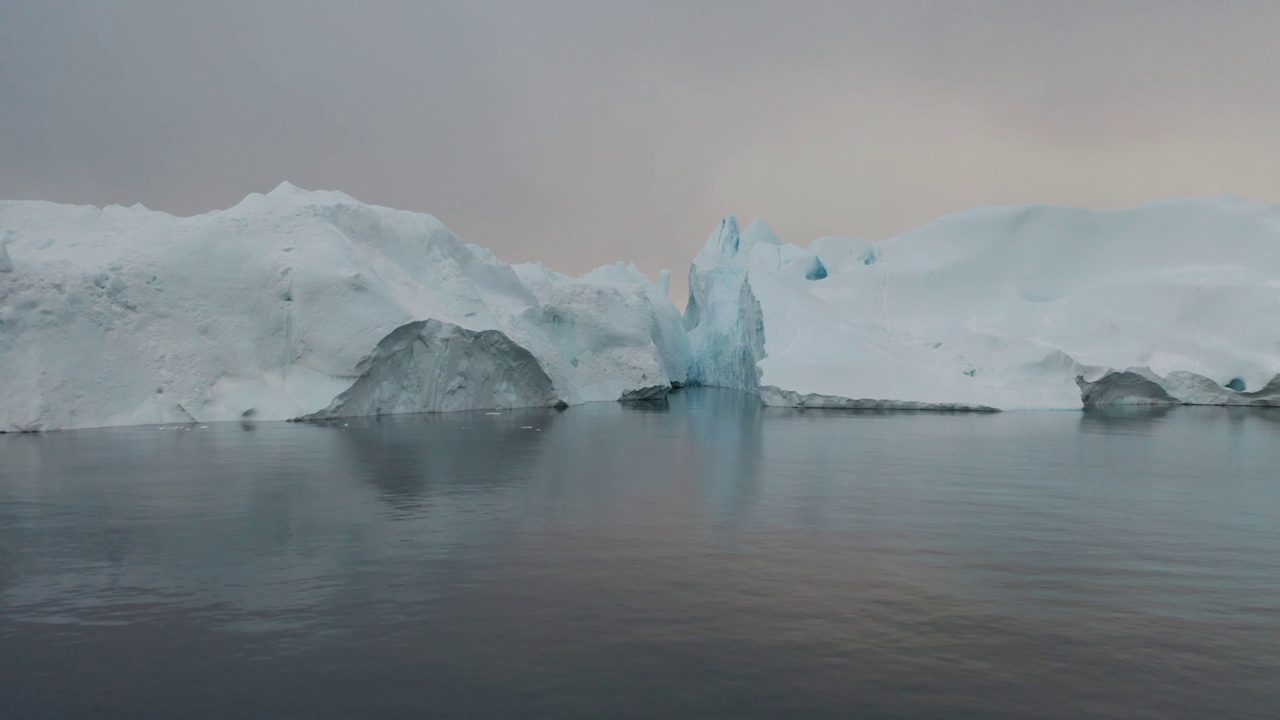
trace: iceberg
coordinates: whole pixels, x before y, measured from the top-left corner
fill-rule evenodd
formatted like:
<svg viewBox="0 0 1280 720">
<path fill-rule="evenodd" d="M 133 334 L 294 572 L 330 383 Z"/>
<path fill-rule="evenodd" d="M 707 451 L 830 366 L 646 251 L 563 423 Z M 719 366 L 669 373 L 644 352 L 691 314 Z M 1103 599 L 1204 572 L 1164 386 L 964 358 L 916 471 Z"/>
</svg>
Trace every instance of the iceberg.
<svg viewBox="0 0 1280 720">
<path fill-rule="evenodd" d="M 406 324 L 389 334 L 362 363 L 360 377 L 326 408 L 301 419 L 318 420 L 342 417 L 505 408 L 551 406 L 559 402 L 553 382 L 533 355 L 497 330 L 471 331 L 432 319 Z"/>
<path fill-rule="evenodd" d="M 1272 324 L 1280 315 L 1280 208 L 1232 197 L 1159 202 L 1121 211 L 1095 211 L 1053 206 L 992 207 L 957 214 L 881 243 L 826 236 L 803 248 L 784 243 L 759 219 L 743 229 L 729 216 L 714 231 L 690 268 L 690 294 L 684 321 L 693 350 L 689 381 L 757 393 L 765 404 L 798 407 L 885 408 L 948 410 L 1076 409 L 1095 406 L 1161 404 L 1280 405 L 1280 344 Z"/>
<path fill-rule="evenodd" d="M 654 284 L 633 266 L 619 263 L 573 279 L 538 265 L 507 265 L 480 247 L 465 244 L 434 217 L 365 204 L 343 193 L 303 190 L 286 183 L 267 194 L 252 194 L 231 209 L 179 218 L 140 206 L 85 207 L 26 201 L 0 202 L 0 432 L 252 419 L 257 420 L 575 404 L 663 392 L 685 381 L 691 354 L 679 311 L 666 295 L 665 282 Z"/>
</svg>

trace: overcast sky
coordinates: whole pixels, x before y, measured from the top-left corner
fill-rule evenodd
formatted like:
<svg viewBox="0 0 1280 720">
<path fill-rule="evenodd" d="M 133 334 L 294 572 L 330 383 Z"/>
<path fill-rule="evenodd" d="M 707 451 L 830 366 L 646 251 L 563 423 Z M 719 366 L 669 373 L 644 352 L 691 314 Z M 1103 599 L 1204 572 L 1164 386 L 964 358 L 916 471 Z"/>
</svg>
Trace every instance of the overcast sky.
<svg viewBox="0 0 1280 720">
<path fill-rule="evenodd" d="M 652 275 L 665 266 L 684 276 L 688 262 L 723 214 L 766 218 L 784 239 L 802 244 L 824 234 L 886 238 L 948 213 L 979 205 L 1041 202 L 1111 208 L 1167 197 L 1237 194 L 1280 203 L 1280 2 L 1143 0 L 866 1 L 554 0 L 388 1 L 0 0 L 0 196 L 96 204 L 135 203 L 184 215 L 224 207 L 286 179 L 304 187 L 342 190 L 368 202 L 433 213 L 467 241 L 487 246 L 508 262 L 537 260 L 574 275 L 606 262 L 630 259 Z"/>
</svg>

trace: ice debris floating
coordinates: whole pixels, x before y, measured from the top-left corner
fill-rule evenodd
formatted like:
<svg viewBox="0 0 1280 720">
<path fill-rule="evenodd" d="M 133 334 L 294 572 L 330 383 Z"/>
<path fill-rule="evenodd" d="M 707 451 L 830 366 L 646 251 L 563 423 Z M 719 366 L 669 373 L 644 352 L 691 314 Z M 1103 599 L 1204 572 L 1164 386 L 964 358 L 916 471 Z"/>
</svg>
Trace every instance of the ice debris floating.
<svg viewBox="0 0 1280 720">
<path fill-rule="evenodd" d="M 574 279 L 537 265 L 507 265 L 484 249 L 464 243 L 430 215 L 367 205 L 341 193 L 305 191 L 286 183 L 266 195 L 253 194 L 231 209 L 182 218 L 136 206 L 96 208 L 23 201 L 0 202 L 0 431 L 337 416 L 570 404 L 660 393 L 685 379 L 691 356 L 680 314 L 663 289 L 630 265 L 611 265 Z"/>
<path fill-rule="evenodd" d="M 1094 211 L 1048 206 L 989 208 L 960 213 L 883 243 L 825 236 L 805 248 L 784 243 L 759 219 L 741 231 L 734 217 L 726 218 L 712 233 L 690 270 L 690 297 L 684 320 L 694 350 L 689 382 L 742 389 L 759 395 L 765 404 L 802 407 L 905 408 L 940 410 L 1050 409 L 1143 404 L 1280 405 L 1280 208 L 1233 198 L 1165 201 L 1123 211 Z"/>
</svg>

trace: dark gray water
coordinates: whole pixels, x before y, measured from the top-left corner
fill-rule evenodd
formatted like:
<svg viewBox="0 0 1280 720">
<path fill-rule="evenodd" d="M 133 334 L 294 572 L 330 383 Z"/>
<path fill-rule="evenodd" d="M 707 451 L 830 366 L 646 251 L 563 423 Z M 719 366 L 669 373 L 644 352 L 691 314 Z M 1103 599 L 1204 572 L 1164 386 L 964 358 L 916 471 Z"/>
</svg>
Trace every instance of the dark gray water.
<svg viewBox="0 0 1280 720">
<path fill-rule="evenodd" d="M 217 425 L 187 430 L 132 428 L 0 437 L 0 718 L 797 717 L 1279 717 L 1280 704 L 1280 412 L 1180 409 L 1162 414 L 1009 413 L 995 416 L 763 411 L 731 392 L 680 393 L 664 412 L 604 404 L 567 410 L 415 417 L 324 427 L 285 424 Z"/>
</svg>

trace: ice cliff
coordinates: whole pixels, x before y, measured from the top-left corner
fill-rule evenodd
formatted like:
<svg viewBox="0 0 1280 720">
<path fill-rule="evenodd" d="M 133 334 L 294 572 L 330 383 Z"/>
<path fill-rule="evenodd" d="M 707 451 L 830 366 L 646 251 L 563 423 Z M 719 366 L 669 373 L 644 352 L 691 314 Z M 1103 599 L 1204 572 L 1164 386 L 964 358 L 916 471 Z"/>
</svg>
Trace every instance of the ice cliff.
<svg viewBox="0 0 1280 720">
<path fill-rule="evenodd" d="M 781 242 L 763 221 L 755 221 L 742 231 L 732 216 L 717 227 L 691 267 L 689 301 L 684 320 L 693 348 L 690 381 L 754 391 L 769 405 L 866 408 L 989 409 L 1079 408 L 1083 405 L 1152 404 L 1280 405 L 1280 338 L 1274 325 L 1280 316 L 1280 209 L 1233 198 L 1159 202 L 1130 210 L 1097 212 L 1059 207 L 999 207 L 960 213 L 883 243 L 826 236 L 803 248 Z"/>
<path fill-rule="evenodd" d="M 432 216 L 367 205 L 341 193 L 307 191 L 285 184 L 266 195 L 253 194 L 231 209 L 185 218 L 135 207 L 78 207 L 39 202 L 0 202 L 0 431 L 259 418 L 269 420 L 655 399 L 683 382 L 743 389 L 776 406 L 972 410 L 1060 408 L 1122 404 L 1280 405 L 1280 340 L 1272 324 L 1280 315 L 1280 209 L 1235 198 L 1170 201 L 1122 211 L 1097 212 L 1057 207 L 992 207 L 958 214 L 888 241 L 872 242 L 827 236 L 804 248 L 784 243 L 760 220 L 742 230 L 731 216 L 720 223 L 692 264 L 689 303 L 683 318 L 667 297 L 668 275 L 655 284 L 630 265 L 618 263 L 573 279 L 538 265 L 507 265 L 482 248 L 465 244 Z"/>
<path fill-rule="evenodd" d="M 679 313 L 660 286 L 629 265 L 608 266 L 574 280 L 537 265 L 506 265 L 481 248 L 464 244 L 434 217 L 364 204 L 342 193 L 305 191 L 285 183 L 267 195 L 253 194 L 231 209 L 183 219 L 137 206 L 97 208 L 34 202 L 0 202 L 0 432 L 136 424 L 474 409 L 616 400 L 638 393 L 654 394 L 684 380 L 691 356 Z"/>
</svg>

